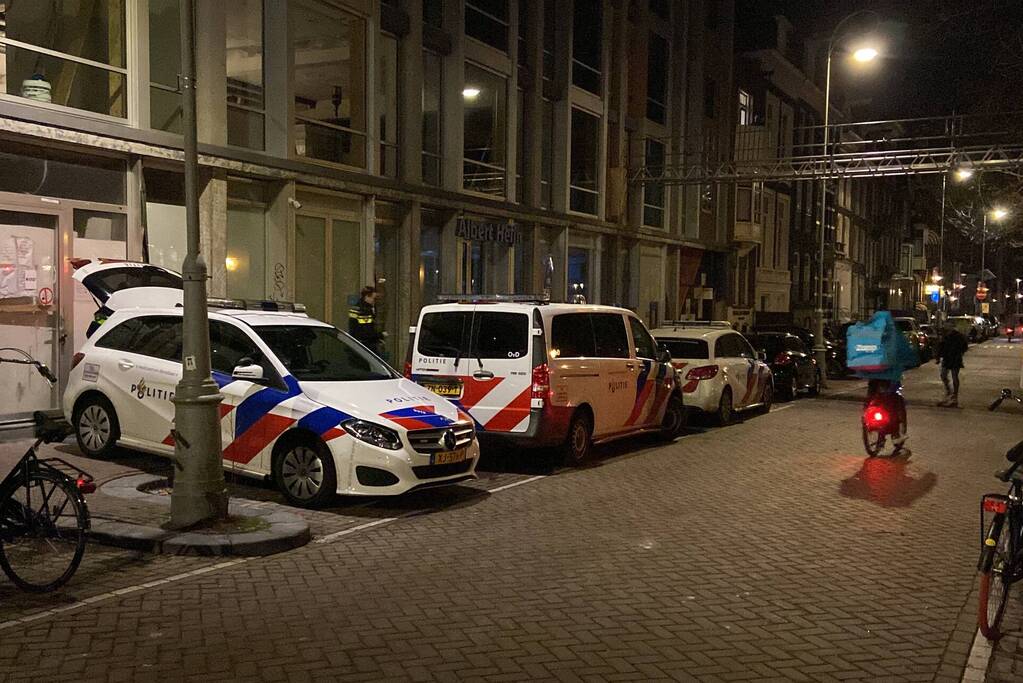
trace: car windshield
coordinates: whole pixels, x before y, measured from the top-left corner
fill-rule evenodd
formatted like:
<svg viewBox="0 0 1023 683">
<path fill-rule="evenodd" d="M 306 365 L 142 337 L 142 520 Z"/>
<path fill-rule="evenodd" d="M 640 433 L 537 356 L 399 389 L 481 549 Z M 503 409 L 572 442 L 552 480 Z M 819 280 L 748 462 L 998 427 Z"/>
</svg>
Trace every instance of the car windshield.
<svg viewBox="0 0 1023 683">
<path fill-rule="evenodd" d="M 784 337 L 777 335 L 761 335 L 749 338 L 750 343 L 757 349 L 765 352 L 767 358 L 771 359 L 785 350 L 783 342 Z"/>
<path fill-rule="evenodd" d="M 901 331 L 904 332 L 912 331 L 913 327 L 911 321 L 907 320 L 896 319 L 895 322 L 896 327 Z"/>
<path fill-rule="evenodd" d="M 657 342 L 667 348 L 673 360 L 674 359 L 705 359 L 709 358 L 708 346 L 705 341 L 697 339 L 664 338 L 657 338 Z"/>
<path fill-rule="evenodd" d="M 254 328 L 257 333 L 272 350 L 293 376 L 300 381 L 362 381 L 395 379 L 398 375 L 381 360 L 346 334 L 332 327 L 301 325 L 285 325 L 281 326 L 258 326 Z"/>
</svg>

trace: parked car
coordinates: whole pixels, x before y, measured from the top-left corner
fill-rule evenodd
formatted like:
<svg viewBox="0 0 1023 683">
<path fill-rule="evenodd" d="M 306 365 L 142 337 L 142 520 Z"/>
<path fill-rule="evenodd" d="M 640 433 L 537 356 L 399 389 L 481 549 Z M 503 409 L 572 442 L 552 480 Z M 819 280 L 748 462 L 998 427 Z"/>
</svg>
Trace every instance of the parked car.
<svg viewBox="0 0 1023 683">
<path fill-rule="evenodd" d="M 307 316 L 300 304 L 210 299 L 209 320 L 212 375 L 224 397 L 219 407 L 224 469 L 242 475 L 272 479 L 291 503 L 312 508 L 336 495 L 394 495 L 425 486 L 448 484 L 475 477 L 479 449 L 472 420 L 452 403 L 403 378 L 345 332 Z M 83 453 L 103 458 L 118 445 L 162 455 L 174 454 L 174 391 L 182 373 L 182 293 L 179 275 L 153 266 L 120 262 L 87 264 L 73 274 L 110 314 L 75 355 L 62 405 Z M 155 269 L 161 271 L 160 286 L 147 286 Z"/>
<path fill-rule="evenodd" d="M 748 340 L 755 350 L 762 352 L 772 372 L 774 385 L 779 394 L 790 400 L 797 398 L 799 394 L 804 393 L 814 396 L 819 393 L 822 381 L 822 376 L 812 352 L 801 339 L 794 335 L 780 332 L 766 332 L 748 337 Z"/>
<path fill-rule="evenodd" d="M 520 446 L 563 446 L 566 463 L 579 464 L 590 455 L 592 444 L 642 432 L 658 432 L 673 438 L 683 427 L 684 415 L 681 390 L 667 352 L 659 348 L 643 323 L 633 312 L 617 307 L 548 303 L 523 297 L 468 297 L 424 307 L 411 334 L 410 355 L 404 372 L 426 389 L 449 399 L 474 420 L 480 439 L 510 442 Z"/>
<path fill-rule="evenodd" d="M 1007 339 L 1011 341 L 1015 337 L 1023 339 L 1023 314 L 1008 314 L 1004 319 L 1002 331 L 1003 331 Z"/>
<path fill-rule="evenodd" d="M 911 317 L 896 317 L 894 320 L 896 326 L 907 340 L 912 348 L 916 350 L 922 363 L 929 360 L 933 353 L 929 338 L 922 331 L 917 320 Z"/>
<path fill-rule="evenodd" d="M 824 343 L 826 351 L 827 367 L 827 377 L 843 377 L 849 373 L 845 363 L 845 355 L 844 336 L 830 335 L 826 329 Z M 781 332 L 795 335 L 802 341 L 811 354 L 815 354 L 815 334 L 806 328 L 800 326 L 788 324 L 766 324 L 754 326 L 751 334 L 770 333 Z"/>
<path fill-rule="evenodd" d="M 771 370 L 742 335 L 735 331 L 726 323 L 705 323 L 680 322 L 665 324 L 653 331 L 655 339 L 670 351 L 673 364 L 679 373 L 686 408 L 715 416 L 722 426 L 731 422 L 735 412 L 759 408 L 768 411 L 773 401 L 774 387 Z"/>
<path fill-rule="evenodd" d="M 948 322 L 967 338 L 970 343 L 978 343 L 983 340 L 983 333 L 979 326 L 975 316 L 961 315 L 963 316 L 952 316 L 948 318 Z"/>
<path fill-rule="evenodd" d="M 938 333 L 934 326 L 928 323 L 921 323 L 919 326 L 920 332 L 925 335 L 928 341 L 928 344 L 931 350 L 931 358 L 936 349 L 938 340 Z"/>
</svg>

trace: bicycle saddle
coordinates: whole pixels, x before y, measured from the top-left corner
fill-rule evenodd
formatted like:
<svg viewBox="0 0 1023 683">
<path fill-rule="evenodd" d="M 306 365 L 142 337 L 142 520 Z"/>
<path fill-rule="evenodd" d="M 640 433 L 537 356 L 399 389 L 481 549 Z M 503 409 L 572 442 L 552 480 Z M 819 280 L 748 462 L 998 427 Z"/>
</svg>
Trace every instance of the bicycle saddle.
<svg viewBox="0 0 1023 683">
<path fill-rule="evenodd" d="M 61 411 L 57 410 L 51 410 L 47 411 L 34 411 L 33 418 L 35 422 L 35 436 L 46 443 L 51 443 L 63 441 L 71 432 L 71 425 L 65 420 Z"/>
</svg>

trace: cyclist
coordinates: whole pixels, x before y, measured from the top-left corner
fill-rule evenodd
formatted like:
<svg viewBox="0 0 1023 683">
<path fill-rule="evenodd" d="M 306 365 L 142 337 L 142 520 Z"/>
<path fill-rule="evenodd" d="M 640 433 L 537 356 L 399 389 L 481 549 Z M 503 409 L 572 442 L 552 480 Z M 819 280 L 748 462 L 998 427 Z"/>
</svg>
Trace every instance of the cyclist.
<svg viewBox="0 0 1023 683">
<path fill-rule="evenodd" d="M 900 450 L 908 437 L 908 426 L 905 402 L 901 393 L 904 371 L 920 365 L 919 355 L 896 326 L 889 311 L 879 311 L 874 314 L 872 322 L 884 321 L 885 335 L 895 339 L 895 361 L 885 370 L 881 370 L 856 373 L 868 380 L 867 402 L 876 397 L 882 397 L 889 405 L 894 407 L 900 426 L 900 433 L 893 438 L 893 445 Z"/>
</svg>

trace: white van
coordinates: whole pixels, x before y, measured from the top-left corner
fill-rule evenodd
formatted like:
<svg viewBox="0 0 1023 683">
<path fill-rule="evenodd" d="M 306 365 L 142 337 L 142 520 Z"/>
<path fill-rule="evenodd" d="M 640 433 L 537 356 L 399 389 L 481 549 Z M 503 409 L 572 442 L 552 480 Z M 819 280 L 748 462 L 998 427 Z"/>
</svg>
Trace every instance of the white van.
<svg viewBox="0 0 1023 683">
<path fill-rule="evenodd" d="M 581 463 L 589 456 L 592 444 L 641 432 L 658 431 L 673 439 L 683 425 L 682 395 L 667 352 L 659 349 L 641 320 L 629 310 L 614 307 L 548 303 L 524 297 L 463 298 L 457 301 L 423 307 L 416 327 L 409 329 L 412 337 L 405 376 L 455 403 L 473 418 L 481 439 L 498 438 L 529 446 L 564 445 L 567 464 Z"/>
</svg>

